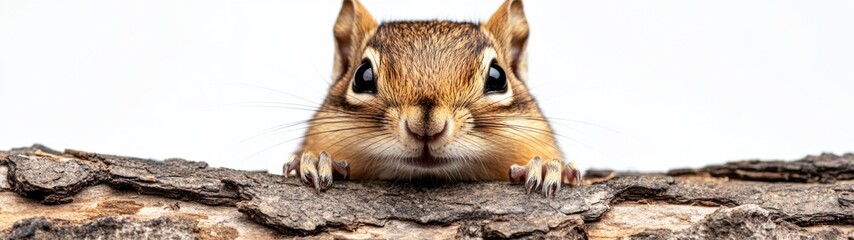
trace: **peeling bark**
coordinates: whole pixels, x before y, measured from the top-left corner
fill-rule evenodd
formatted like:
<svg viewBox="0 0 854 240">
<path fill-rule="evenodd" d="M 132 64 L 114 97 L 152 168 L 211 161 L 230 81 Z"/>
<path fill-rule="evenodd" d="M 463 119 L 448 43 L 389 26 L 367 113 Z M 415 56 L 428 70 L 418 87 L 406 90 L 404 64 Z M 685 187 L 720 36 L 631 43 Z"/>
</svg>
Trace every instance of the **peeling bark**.
<svg viewBox="0 0 854 240">
<path fill-rule="evenodd" d="M 159 161 L 70 150 L 57 152 L 38 145 L 0 153 L 0 198 L 0 218 L 13 220 L 0 223 L 1 237 L 39 236 L 102 236 L 98 235 L 68 235 L 72 232 L 94 231 L 107 225 L 115 229 L 143 229 L 129 232 L 150 233 L 144 229 L 156 221 L 170 221 L 188 226 L 188 236 L 211 239 L 297 236 L 323 238 L 391 238 L 408 237 L 451 238 L 529 238 L 552 237 L 580 239 L 593 238 L 712 238 L 716 236 L 739 238 L 752 233 L 759 237 L 795 237 L 806 236 L 851 237 L 854 220 L 854 186 L 850 181 L 854 176 L 854 154 L 839 156 L 825 154 L 796 161 L 751 161 L 731 163 L 692 170 L 674 170 L 666 174 L 589 171 L 587 184 L 574 188 L 565 188 L 553 199 L 546 199 L 539 195 L 525 195 L 521 186 L 498 182 L 441 184 L 374 182 L 338 182 L 329 190 L 320 194 L 292 179 L 266 173 L 207 167 L 205 163 L 174 159 Z M 21 204 L 43 209 L 45 215 L 25 214 Z M 659 221 L 633 221 L 654 216 L 661 218 L 680 216 Z M 22 196 L 31 200 L 14 200 Z M 33 200 L 42 204 L 26 203 Z"/>
<path fill-rule="evenodd" d="M 854 154 L 850 153 L 840 156 L 826 153 L 818 156 L 809 156 L 803 159 L 795 161 L 783 161 L 779 160 L 773 161 L 752 160 L 733 162 L 721 165 L 713 165 L 698 169 L 678 169 L 669 171 L 668 174 L 673 176 L 707 174 L 714 177 L 726 177 L 732 179 L 773 182 L 830 183 L 843 180 L 854 180 Z"/>
</svg>

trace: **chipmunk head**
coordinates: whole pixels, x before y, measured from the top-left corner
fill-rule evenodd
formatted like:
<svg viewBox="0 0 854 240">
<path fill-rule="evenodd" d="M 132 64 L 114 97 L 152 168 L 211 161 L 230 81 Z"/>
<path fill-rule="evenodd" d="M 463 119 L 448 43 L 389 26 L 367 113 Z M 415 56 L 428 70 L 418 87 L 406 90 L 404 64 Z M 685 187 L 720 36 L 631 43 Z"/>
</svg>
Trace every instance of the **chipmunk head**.
<svg viewBox="0 0 854 240">
<path fill-rule="evenodd" d="M 525 48 L 528 35 L 528 28 L 521 1 L 507 0 L 484 24 L 446 21 L 403 21 L 378 24 L 357 0 L 345 0 L 334 27 L 334 34 L 337 46 L 333 74 L 335 80 L 323 105 L 310 123 L 303 150 L 329 152 L 334 158 L 351 161 L 351 176 L 356 179 L 378 178 L 436 177 L 479 179 L 506 179 L 506 170 L 510 164 L 528 161 L 534 154 L 559 156 L 550 128 L 526 88 L 526 59 Z"/>
</svg>

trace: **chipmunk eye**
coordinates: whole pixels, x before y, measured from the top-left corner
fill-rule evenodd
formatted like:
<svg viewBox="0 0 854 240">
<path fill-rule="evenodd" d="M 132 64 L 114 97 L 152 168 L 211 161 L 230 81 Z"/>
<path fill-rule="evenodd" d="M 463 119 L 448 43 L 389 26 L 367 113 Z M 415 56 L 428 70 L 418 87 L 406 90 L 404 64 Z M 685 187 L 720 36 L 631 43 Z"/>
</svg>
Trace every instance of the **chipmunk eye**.
<svg viewBox="0 0 854 240">
<path fill-rule="evenodd" d="M 489 67 L 486 79 L 484 90 L 485 94 L 498 93 L 505 93 L 507 90 L 507 81 L 505 71 L 499 66 L 495 60 L 493 60 Z"/>
<path fill-rule="evenodd" d="M 376 85 L 376 79 L 373 71 L 371 62 L 367 59 L 362 61 L 362 62 L 357 69 L 353 77 L 353 84 L 352 88 L 355 93 L 365 93 L 374 94 L 377 92 Z"/>
</svg>

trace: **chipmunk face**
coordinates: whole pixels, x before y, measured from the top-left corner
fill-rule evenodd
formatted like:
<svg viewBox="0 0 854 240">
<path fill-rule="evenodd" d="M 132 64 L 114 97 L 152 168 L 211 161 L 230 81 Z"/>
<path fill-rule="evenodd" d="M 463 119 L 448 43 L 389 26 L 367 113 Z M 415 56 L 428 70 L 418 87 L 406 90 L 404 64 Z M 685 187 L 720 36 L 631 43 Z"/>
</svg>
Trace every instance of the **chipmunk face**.
<svg viewBox="0 0 854 240">
<path fill-rule="evenodd" d="M 554 158 L 560 157 L 549 127 L 526 88 L 524 80 L 526 69 L 524 48 L 528 32 L 520 1 L 506 1 L 486 24 L 438 21 L 376 23 L 367 11 L 356 1 L 346 0 L 335 27 L 337 48 L 334 74 L 336 78 L 324 103 L 310 123 L 303 151 L 328 151 L 334 158 L 350 161 L 353 179 L 390 179 L 430 177 L 456 179 L 507 179 L 507 168 L 512 164 L 524 163 L 534 155 L 552 154 Z"/>
</svg>

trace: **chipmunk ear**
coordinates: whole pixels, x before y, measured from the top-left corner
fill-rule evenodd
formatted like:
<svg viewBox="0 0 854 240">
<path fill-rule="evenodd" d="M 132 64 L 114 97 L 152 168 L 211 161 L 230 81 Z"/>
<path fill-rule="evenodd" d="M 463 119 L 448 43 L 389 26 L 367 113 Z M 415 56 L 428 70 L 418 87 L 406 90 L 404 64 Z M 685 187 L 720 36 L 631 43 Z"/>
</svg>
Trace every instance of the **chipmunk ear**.
<svg viewBox="0 0 854 240">
<path fill-rule="evenodd" d="M 484 25 L 485 28 L 492 33 L 499 42 L 498 52 L 502 50 L 505 62 L 510 64 L 510 68 L 517 78 L 523 81 L 527 79 L 527 67 L 526 46 L 529 33 L 529 27 L 524 13 L 522 0 L 506 0 Z"/>
<path fill-rule="evenodd" d="M 344 0 L 333 30 L 336 43 L 336 51 L 334 63 L 333 76 L 336 80 L 341 78 L 344 73 L 355 63 L 359 63 L 358 56 L 361 47 L 366 39 L 366 35 L 375 29 L 378 25 L 370 13 L 360 4 L 358 0 Z"/>
</svg>

